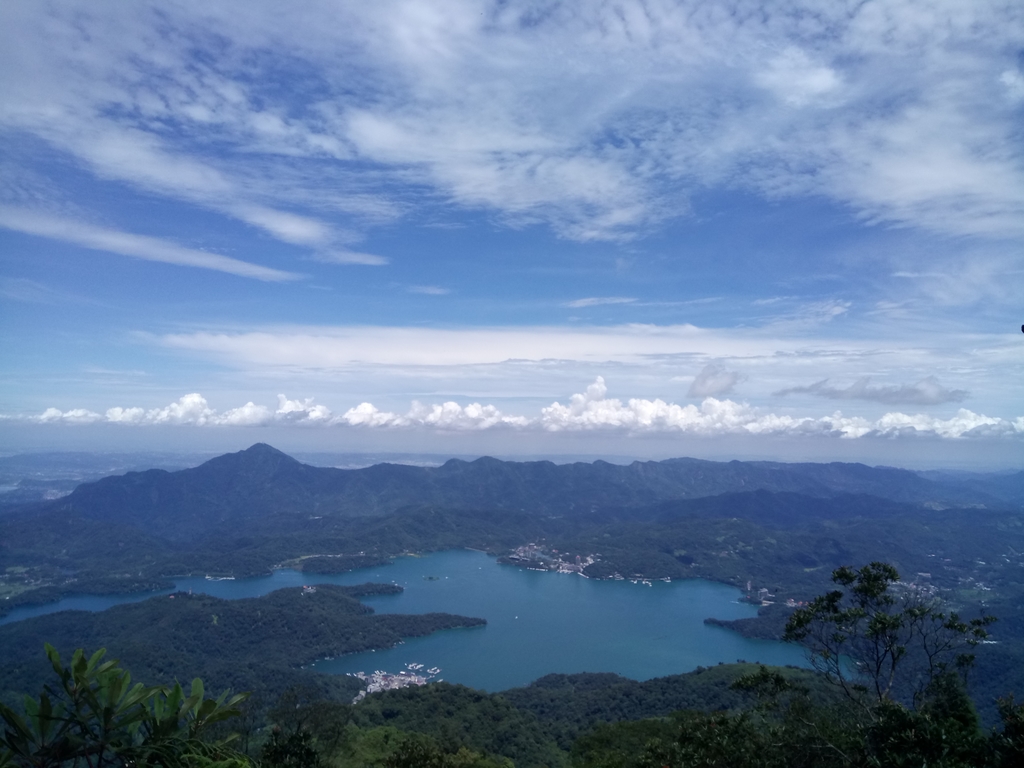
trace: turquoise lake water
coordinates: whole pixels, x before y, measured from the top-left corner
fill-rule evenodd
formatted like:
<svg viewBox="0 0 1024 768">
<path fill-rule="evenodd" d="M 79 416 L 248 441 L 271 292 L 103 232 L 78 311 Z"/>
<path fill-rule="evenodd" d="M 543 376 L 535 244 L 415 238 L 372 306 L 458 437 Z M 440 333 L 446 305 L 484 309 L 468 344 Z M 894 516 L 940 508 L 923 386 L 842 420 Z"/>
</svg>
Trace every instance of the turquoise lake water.
<svg viewBox="0 0 1024 768">
<path fill-rule="evenodd" d="M 211 582 L 202 577 L 176 578 L 176 589 L 202 592 L 228 599 L 258 596 L 283 587 L 314 583 L 357 584 L 365 582 L 397 583 L 405 588 L 402 594 L 364 598 L 378 613 L 423 613 L 439 611 L 486 618 L 487 627 L 447 630 L 422 638 L 411 638 L 391 649 L 350 655 L 311 664 L 315 670 L 332 673 L 383 670 L 396 673 L 412 662 L 442 668 L 439 678 L 490 691 L 524 685 L 550 672 L 614 672 L 639 680 L 740 660 L 807 666 L 801 648 L 777 642 L 746 639 L 732 631 L 703 624 L 705 617 L 732 619 L 757 615 L 754 606 L 737 602 L 741 592 L 727 585 L 696 579 L 645 585 L 621 581 L 597 581 L 574 575 L 524 570 L 497 564 L 493 558 L 473 551 L 450 551 L 423 556 L 398 558 L 394 564 L 327 576 L 280 569 L 271 576 Z M 140 600 L 159 593 L 125 596 L 78 596 L 50 605 L 18 609 L 0 620 L 0 624 L 63 609 L 102 610 L 115 604 Z"/>
</svg>

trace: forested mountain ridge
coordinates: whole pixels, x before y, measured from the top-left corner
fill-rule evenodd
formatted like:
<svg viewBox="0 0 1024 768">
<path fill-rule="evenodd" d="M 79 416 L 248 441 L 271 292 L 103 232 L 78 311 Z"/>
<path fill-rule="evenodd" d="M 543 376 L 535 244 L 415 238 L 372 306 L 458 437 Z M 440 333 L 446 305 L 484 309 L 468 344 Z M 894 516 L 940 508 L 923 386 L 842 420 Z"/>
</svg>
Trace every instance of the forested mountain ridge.
<svg viewBox="0 0 1024 768">
<path fill-rule="evenodd" d="M 1022 550 L 1020 509 L 1012 501 L 1018 475 L 971 475 L 969 491 L 944 472 L 929 479 L 912 472 L 853 464 L 788 464 L 768 462 L 712 462 L 689 459 L 614 465 L 603 462 L 556 465 L 549 462 L 453 461 L 434 468 L 381 464 L 355 471 L 307 466 L 267 445 L 259 444 L 186 470 L 133 472 L 83 484 L 68 497 L 7 510 L 0 520 L 0 615 L 21 604 L 47 602 L 72 593 L 128 592 L 167 587 L 169 576 L 196 573 L 242 576 L 259 574 L 316 555 L 387 557 L 406 552 L 469 547 L 505 555 L 526 542 L 543 540 L 564 551 L 603 554 L 587 575 L 701 576 L 735 583 L 769 580 L 796 598 L 818 589 L 827 569 L 850 562 L 882 557 L 909 572 L 930 571 L 946 587 L 970 577 L 991 586 L 1012 579 Z M 1000 488 L 1000 499 L 977 490 L 987 484 Z M 968 499 L 958 506 L 949 501 L 959 495 Z"/>
<path fill-rule="evenodd" d="M 281 568 L 345 570 L 405 553 L 468 547 L 508 557 L 529 541 L 589 562 L 584 574 L 592 578 L 707 578 L 739 586 L 750 582 L 776 595 L 764 616 L 730 626 L 757 637 L 776 637 L 787 610 L 781 603 L 804 601 L 826 588 L 831 569 L 881 559 L 972 611 L 997 603 L 1007 623 L 996 627 L 997 645 L 986 646 L 986 679 L 1018 679 L 1024 644 L 1008 630 L 1024 612 L 1024 511 L 1012 501 L 1019 475 L 969 475 L 971 488 L 944 472 L 925 477 L 913 472 L 853 464 L 786 464 L 766 462 L 710 462 L 688 459 L 616 465 L 604 463 L 557 465 L 548 462 L 454 461 L 432 468 L 382 464 L 356 471 L 307 466 L 268 446 L 258 445 L 187 470 L 134 472 L 85 484 L 64 499 L 12 509 L 0 515 L 0 616 L 20 606 L 50 602 L 72 594 L 127 593 L 170 587 L 169 577 L 190 574 L 250 576 Z M 998 496 L 978 490 L 998 486 Z"/>
<path fill-rule="evenodd" d="M 907 470 L 841 463 L 821 464 L 790 464 L 770 462 L 713 462 L 686 458 L 617 465 L 601 462 L 559 465 L 549 462 L 509 462 L 486 457 L 470 462 L 452 459 L 439 468 L 384 464 L 353 470 L 315 467 L 301 463 L 266 444 L 257 444 L 246 450 L 214 458 L 197 467 L 173 472 L 154 470 L 130 473 L 81 485 L 67 497 L 30 507 L 34 514 L 56 511 L 109 524 L 132 526 L 145 533 L 172 540 L 190 540 L 249 521 L 284 518 L 384 516 L 409 505 L 430 505 L 454 509 L 516 510 L 539 515 L 586 515 L 599 510 L 636 508 L 671 501 L 758 490 L 797 493 L 822 499 L 842 494 L 866 494 L 894 501 L 936 507 L 961 506 L 1018 507 L 1024 498 L 1024 473 L 987 482 L 975 478 L 969 483 L 930 480 Z"/>
</svg>

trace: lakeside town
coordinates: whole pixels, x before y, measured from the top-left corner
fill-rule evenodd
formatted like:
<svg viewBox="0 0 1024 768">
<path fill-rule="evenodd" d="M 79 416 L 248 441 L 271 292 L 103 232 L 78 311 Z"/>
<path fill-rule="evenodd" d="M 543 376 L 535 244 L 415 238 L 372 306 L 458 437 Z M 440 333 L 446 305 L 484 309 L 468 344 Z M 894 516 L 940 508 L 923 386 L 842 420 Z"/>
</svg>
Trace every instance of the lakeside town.
<svg viewBox="0 0 1024 768">
<path fill-rule="evenodd" d="M 585 572 L 588 567 L 600 561 L 600 553 L 581 555 L 562 552 L 543 543 L 530 542 L 514 549 L 510 553 L 499 558 L 499 562 L 518 566 L 526 569 L 567 574 L 576 574 L 586 578 L 604 578 L 617 581 L 625 581 L 646 586 L 653 586 L 654 581 L 671 582 L 671 577 L 649 578 L 637 573 L 627 577 L 618 572 L 605 576 L 595 576 Z M 910 580 L 898 582 L 895 586 L 896 590 L 914 594 L 920 598 L 936 598 L 940 590 L 932 583 L 932 573 L 919 572 Z M 745 584 L 746 588 L 739 601 L 762 607 L 768 607 L 777 604 L 776 595 L 765 587 L 756 587 L 749 579 Z M 962 577 L 959 581 L 963 587 L 981 591 L 992 591 L 990 587 L 971 577 Z M 789 596 L 780 603 L 790 609 L 805 607 L 807 603 Z M 977 565 L 983 566 L 988 564 L 978 560 Z"/>
<path fill-rule="evenodd" d="M 406 668 L 397 673 L 391 673 L 381 670 L 376 670 L 368 675 L 362 671 L 348 674 L 366 683 L 366 688 L 360 692 L 353 700 L 353 704 L 359 702 L 368 694 L 389 690 L 394 690 L 414 686 L 421 686 L 442 680 L 437 675 L 441 672 L 440 668 L 435 666 L 425 670 L 422 663 L 411 662 L 406 664 Z"/>
<path fill-rule="evenodd" d="M 574 573 L 588 578 L 584 571 L 588 566 L 598 561 L 600 554 L 590 554 L 585 557 L 578 555 L 573 556 L 548 547 L 542 544 L 531 543 L 518 547 L 498 561 L 521 566 L 533 570 L 541 570 L 562 573 Z"/>
</svg>

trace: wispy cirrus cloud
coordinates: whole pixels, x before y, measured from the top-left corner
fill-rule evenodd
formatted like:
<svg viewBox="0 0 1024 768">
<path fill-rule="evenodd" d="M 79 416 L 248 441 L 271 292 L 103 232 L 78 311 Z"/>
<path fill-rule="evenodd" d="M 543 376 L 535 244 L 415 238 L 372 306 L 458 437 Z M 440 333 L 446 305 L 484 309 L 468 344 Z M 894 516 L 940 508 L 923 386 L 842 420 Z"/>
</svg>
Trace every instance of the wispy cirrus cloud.
<svg viewBox="0 0 1024 768">
<path fill-rule="evenodd" d="M 817 325 L 712 328 L 634 324 L 612 325 L 460 327 L 384 326 L 282 326 L 251 329 L 227 328 L 136 336 L 138 343 L 180 356 L 183 366 L 200 359 L 249 385 L 258 379 L 275 388 L 314 386 L 320 391 L 344 392 L 395 412 L 395 401 L 427 398 L 432 391 L 447 399 L 466 397 L 478 402 L 500 402 L 526 407 L 565 391 L 575 380 L 613 371 L 618 385 L 632 392 L 653 392 L 666 403 L 684 395 L 692 399 L 735 397 L 741 381 L 743 399 L 756 407 L 802 417 L 815 413 L 822 399 L 845 403 L 844 412 L 870 419 L 877 405 L 912 405 L 937 416 L 944 406 L 970 396 L 988 413 L 1007 418 L 1016 415 L 1018 395 L 1013 385 L 1019 374 L 1019 337 L 1006 334 L 972 334 L 950 329 L 936 334 L 934 327 L 897 331 L 886 314 L 871 325 L 834 328 L 827 334 Z M 853 387 L 868 374 L 875 379 Z"/>
<path fill-rule="evenodd" d="M 636 302 L 637 298 L 623 297 L 588 297 L 570 301 L 565 304 L 566 307 L 573 308 L 583 308 L 606 305 L 629 304 Z"/>
<path fill-rule="evenodd" d="M 386 257 L 368 253 L 346 249 L 331 249 L 324 251 L 319 251 L 313 256 L 314 260 L 326 263 L 377 266 L 385 266 L 391 261 Z"/>
<path fill-rule="evenodd" d="M 55 289 L 43 283 L 25 278 L 0 277 L 0 297 L 13 301 L 32 304 L 45 304 L 49 305 L 64 304 L 97 304 L 95 300 Z"/>
<path fill-rule="evenodd" d="M 94 250 L 182 266 L 202 268 L 265 281 L 279 282 L 301 279 L 302 275 L 263 266 L 218 254 L 187 248 L 163 239 L 130 233 L 94 225 L 29 209 L 0 206 L 0 227 L 27 234 L 62 241 Z"/>
<path fill-rule="evenodd" d="M 345 194 L 322 183 L 310 189 L 309 178 L 278 162 L 279 150 L 267 156 L 235 143 L 234 150 L 250 155 L 248 162 L 198 148 L 208 141 L 231 141 L 210 131 L 211 124 L 197 118 L 197 111 L 186 108 L 176 116 L 171 108 L 142 120 L 138 118 L 170 95 L 166 92 L 146 91 L 153 83 L 136 83 L 134 90 L 113 97 L 114 84 L 100 85 L 110 72 L 95 72 L 95 67 L 116 52 L 115 44 L 94 54 L 85 71 L 55 73 L 43 67 L 35 75 L 77 80 L 77 89 L 66 88 L 66 82 L 49 82 L 52 100 L 48 103 L 30 99 L 19 104 L 13 87 L 10 109 L 0 111 L 0 126 L 37 137 L 89 169 L 97 179 L 127 183 L 137 191 L 199 206 L 244 223 L 284 243 L 307 248 L 324 261 L 342 264 L 386 264 L 386 258 L 348 251 L 353 234 L 324 217 L 325 210 L 356 211 L 369 222 L 393 218 L 396 207 L 369 194 Z M 100 89 L 119 106 L 112 112 L 95 100 Z M 245 90 L 224 79 L 218 86 L 237 95 Z M 192 122 L 192 131 L 178 132 L 182 122 Z M 8 170 L 17 175 L 20 166 L 12 162 Z M 200 83 L 177 83 L 183 89 Z M 122 73 L 132 71 L 133 66 L 126 63 Z M 182 136 L 191 134 L 193 140 L 181 142 Z M 183 57 L 178 64 L 189 68 Z"/>
<path fill-rule="evenodd" d="M 763 348 L 760 339 L 686 325 L 668 326 L 632 324 L 605 327 L 515 326 L 444 328 L 365 326 L 330 326 L 282 328 L 248 331 L 204 331 L 164 334 L 153 340 L 161 346 L 194 354 L 210 355 L 245 366 L 319 368 L 346 367 L 354 364 L 448 366 L 488 364 L 509 360 L 643 360 L 651 357 L 689 352 L 695 354 L 758 354 Z"/>
<path fill-rule="evenodd" d="M 933 328 L 896 332 L 886 316 L 875 325 L 824 335 L 819 324 L 770 324 L 760 327 L 710 328 L 687 325 L 620 324 L 614 325 L 454 327 L 386 326 L 280 326 L 249 329 L 225 328 L 158 334 L 138 334 L 140 343 L 176 352 L 185 359 L 202 359 L 249 376 L 304 376 L 323 377 L 360 375 L 381 383 L 382 376 L 393 382 L 423 376 L 452 392 L 460 392 L 470 378 L 485 392 L 507 391 L 510 386 L 532 392 L 561 391 L 571 370 L 587 377 L 598 372 L 596 366 L 612 364 L 637 387 L 652 378 L 675 389 L 675 382 L 686 382 L 691 397 L 730 395 L 741 380 L 748 382 L 744 394 L 763 403 L 773 402 L 779 390 L 789 389 L 813 372 L 818 379 L 857 381 L 870 369 L 873 375 L 919 382 L 931 375 L 950 380 L 949 391 L 969 390 L 1002 413 L 1016 401 L 1012 385 L 1019 363 L 1019 339 L 1003 334 L 976 335 L 951 330 L 936 335 Z M 902 393 L 915 403 L 926 404 L 922 388 Z M 796 403 L 822 396 L 813 392 L 790 392 Z"/>
<path fill-rule="evenodd" d="M 851 301 L 839 299 L 829 299 L 802 303 L 793 309 L 763 318 L 764 322 L 776 329 L 782 331 L 795 332 L 802 328 L 811 328 L 826 324 L 848 313 L 851 307 Z"/>
</svg>

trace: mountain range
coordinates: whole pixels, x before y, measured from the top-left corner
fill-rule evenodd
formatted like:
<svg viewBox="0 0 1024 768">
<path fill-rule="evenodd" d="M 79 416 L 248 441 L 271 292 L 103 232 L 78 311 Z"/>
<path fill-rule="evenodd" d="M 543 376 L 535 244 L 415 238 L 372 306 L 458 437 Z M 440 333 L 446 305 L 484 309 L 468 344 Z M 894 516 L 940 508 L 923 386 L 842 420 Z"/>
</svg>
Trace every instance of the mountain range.
<svg viewBox="0 0 1024 768">
<path fill-rule="evenodd" d="M 994 691 L 1008 681 L 1024 685 L 1024 645 L 1020 641 L 1024 610 L 1024 472 L 991 475 L 912 471 L 847 463 L 716 462 L 685 458 L 618 465 L 601 461 L 558 465 L 547 461 L 451 460 L 436 468 L 383 463 L 357 470 L 306 465 L 270 446 L 258 444 L 187 469 L 132 471 L 81 484 L 64 498 L 0 509 L 0 614 L 80 594 L 120 594 L 169 588 L 173 577 L 190 573 L 243 578 L 287 567 L 315 574 L 376 565 L 399 555 L 469 547 L 500 556 L 503 562 L 524 564 L 516 553 L 529 542 L 567 562 L 589 561 L 582 573 L 591 578 L 706 578 L 742 587 L 749 583 L 768 589 L 774 598 L 756 617 L 729 624 L 753 637 L 777 638 L 792 605 L 828 590 L 833 568 L 879 561 L 890 563 L 916 588 L 941 590 L 966 611 L 990 611 L 999 618 L 996 643 L 979 656 L 979 677 Z"/>
<path fill-rule="evenodd" d="M 81 485 L 66 498 L 31 506 L 36 513 L 59 512 L 101 523 L 130 527 L 168 541 L 185 541 L 203 538 L 215 531 L 236 531 L 249 523 L 291 519 L 380 517 L 414 506 L 518 512 L 531 516 L 582 516 L 615 510 L 639 509 L 662 503 L 754 491 L 795 494 L 824 499 L 853 493 L 936 510 L 949 507 L 1020 508 L 1024 503 L 1024 474 L 959 476 L 934 473 L 929 477 L 907 470 L 850 463 L 717 462 L 685 458 L 617 465 L 601 461 L 559 465 L 548 461 L 512 462 L 486 457 L 471 461 L 453 459 L 438 467 L 421 467 L 384 463 L 361 469 L 336 469 L 305 465 L 267 444 L 256 444 L 248 449 L 214 458 L 197 467 L 175 471 L 155 469 L 110 477 Z"/>
</svg>

